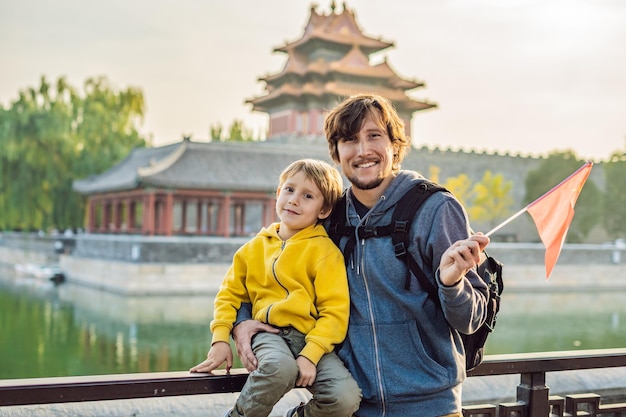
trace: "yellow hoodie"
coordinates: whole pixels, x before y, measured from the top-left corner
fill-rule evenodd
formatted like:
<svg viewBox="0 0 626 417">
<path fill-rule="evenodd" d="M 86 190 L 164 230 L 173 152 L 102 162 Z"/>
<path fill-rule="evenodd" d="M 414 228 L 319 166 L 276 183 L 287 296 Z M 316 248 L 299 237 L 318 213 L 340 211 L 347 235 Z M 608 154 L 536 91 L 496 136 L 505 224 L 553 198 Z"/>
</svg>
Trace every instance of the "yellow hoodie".
<svg viewBox="0 0 626 417">
<path fill-rule="evenodd" d="M 299 354 L 316 364 L 324 354 L 332 351 L 335 345 L 343 341 L 346 334 L 349 315 L 349 292 L 343 255 L 328 236 L 322 225 L 315 225 L 305 228 L 284 242 L 278 235 L 279 223 L 275 223 L 266 229 L 262 229 L 257 235 L 237 251 L 215 299 L 214 319 L 211 323 L 212 343 L 220 341 L 228 342 L 236 315 L 242 303 L 251 303 L 253 319 L 279 327 L 291 326 L 306 335 L 306 345 Z"/>
</svg>

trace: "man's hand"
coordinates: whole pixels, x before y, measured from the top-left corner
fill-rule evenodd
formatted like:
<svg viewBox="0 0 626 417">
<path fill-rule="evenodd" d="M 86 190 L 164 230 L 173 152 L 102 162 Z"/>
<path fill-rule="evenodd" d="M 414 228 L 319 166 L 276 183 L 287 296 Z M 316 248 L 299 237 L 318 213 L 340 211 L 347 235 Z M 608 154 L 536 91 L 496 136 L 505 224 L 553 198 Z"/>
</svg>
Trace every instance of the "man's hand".
<svg viewBox="0 0 626 417">
<path fill-rule="evenodd" d="M 235 342 L 237 353 L 245 368 L 250 372 L 254 371 L 257 367 L 258 363 L 251 347 L 251 342 L 252 338 L 256 333 L 261 332 L 279 333 L 279 330 L 269 325 L 256 320 L 245 320 L 233 328 L 232 335 Z"/>
<path fill-rule="evenodd" d="M 439 276 L 442 284 L 446 286 L 452 286 L 459 282 L 465 275 L 470 270 L 480 263 L 482 250 L 489 244 L 490 239 L 479 233 L 464 240 L 457 241 L 449 248 L 444 253 L 441 258 L 439 269 Z"/>
<path fill-rule="evenodd" d="M 207 359 L 190 369 L 190 372 L 202 372 L 211 373 L 211 371 L 219 367 L 222 363 L 226 362 L 226 371 L 229 373 L 233 363 L 233 357 L 231 348 L 229 343 L 224 342 L 215 342 L 207 354 Z"/>
<path fill-rule="evenodd" d="M 299 356 L 296 360 L 297 365 L 299 369 L 299 373 L 298 378 L 296 382 L 296 386 L 303 387 L 311 386 L 314 382 L 316 377 L 316 365 L 311 362 L 310 360 L 303 356 Z"/>
</svg>

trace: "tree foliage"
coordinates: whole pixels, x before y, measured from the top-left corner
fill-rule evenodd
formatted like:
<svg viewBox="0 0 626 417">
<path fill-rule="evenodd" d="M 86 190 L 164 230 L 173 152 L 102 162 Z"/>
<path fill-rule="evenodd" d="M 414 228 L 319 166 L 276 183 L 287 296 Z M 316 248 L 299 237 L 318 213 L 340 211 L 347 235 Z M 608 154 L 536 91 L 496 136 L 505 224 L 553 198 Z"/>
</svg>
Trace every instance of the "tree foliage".
<svg viewBox="0 0 626 417">
<path fill-rule="evenodd" d="M 472 203 L 468 210 L 470 218 L 474 221 L 487 224 L 492 228 L 508 218 L 511 213 L 511 208 L 514 203 L 511 193 L 513 185 L 512 181 L 507 181 L 502 174 L 498 174 L 494 175 L 491 171 L 487 170 L 484 174 L 482 179 L 473 186 L 472 193 L 473 198 Z"/>
<path fill-rule="evenodd" d="M 551 153 L 535 170 L 529 172 L 526 178 L 526 193 L 523 203 L 528 204 L 547 192 L 565 179 L 583 165 L 585 161 L 580 159 L 571 151 Z M 586 182 L 580 194 L 575 207 L 575 215 L 570 226 L 567 236 L 567 241 L 573 243 L 583 242 L 593 228 L 599 224 L 602 213 L 602 193 L 590 177 Z"/>
<path fill-rule="evenodd" d="M 603 219 L 603 224 L 608 235 L 614 238 L 624 238 L 626 234 L 626 153 L 614 153 L 604 165 L 604 169 L 606 181 L 606 189 L 603 210 L 604 214 Z"/>
<path fill-rule="evenodd" d="M 471 221 L 492 227 L 494 227 L 509 216 L 511 212 L 511 208 L 514 204 L 512 193 L 513 182 L 509 180 L 507 181 L 502 174 L 494 174 L 487 169 L 480 181 L 473 183 L 467 174 L 461 174 L 455 177 L 448 178 L 442 185 L 452 193 L 466 209 L 469 217 Z M 430 173 L 436 176 L 430 178 L 437 182 L 440 170 L 436 167 L 430 167 Z"/>
<path fill-rule="evenodd" d="M 468 205 L 472 198 L 471 189 L 472 183 L 470 178 L 465 174 L 460 174 L 459 176 L 453 177 L 448 178 L 442 185 L 454 195 L 464 207 L 468 207 Z"/>
<path fill-rule="evenodd" d="M 259 140 L 255 138 L 251 129 L 247 128 L 242 120 L 236 119 L 235 118 L 226 132 L 220 123 L 210 126 L 209 131 L 210 137 L 212 141 L 229 141 L 246 142 Z"/>
<path fill-rule="evenodd" d="M 232 141 L 236 141 L 245 142 L 254 140 L 252 132 L 250 129 L 246 128 L 242 120 L 235 119 L 231 125 L 229 130 L 228 139 L 226 140 Z"/>
<path fill-rule="evenodd" d="M 46 229 L 54 227 L 60 229 L 82 227 L 84 217 L 84 198 L 72 191 L 73 180 L 103 172 L 128 155 L 132 147 L 146 146 L 146 140 L 138 133 L 138 127 L 143 120 L 144 108 L 143 92 L 134 88 L 118 91 L 111 87 L 106 78 L 102 77 L 86 79 L 83 95 L 62 76 L 53 85 L 42 76 L 39 87 L 20 90 L 17 97 L 7 108 L 0 107 L 0 213 L 0 229 L 31 230 Z"/>
<path fill-rule="evenodd" d="M 221 124 L 219 122 L 218 124 L 212 125 L 209 127 L 210 139 L 213 141 L 221 141 L 222 139 L 223 128 Z"/>
</svg>

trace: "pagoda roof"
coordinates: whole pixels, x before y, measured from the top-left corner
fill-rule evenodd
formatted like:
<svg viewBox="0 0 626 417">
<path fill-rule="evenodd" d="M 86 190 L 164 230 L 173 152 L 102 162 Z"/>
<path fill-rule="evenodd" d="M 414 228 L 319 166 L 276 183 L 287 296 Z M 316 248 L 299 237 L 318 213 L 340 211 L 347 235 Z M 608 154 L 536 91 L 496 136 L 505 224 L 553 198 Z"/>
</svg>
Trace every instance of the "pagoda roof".
<svg viewBox="0 0 626 417">
<path fill-rule="evenodd" d="M 311 13 L 301 38 L 292 42 L 287 42 L 284 46 L 275 48 L 274 51 L 279 52 L 287 52 L 292 49 L 296 49 L 314 40 L 337 44 L 341 44 L 349 46 L 357 45 L 368 55 L 385 49 L 394 45 L 394 43 L 375 38 L 370 37 L 363 34 L 355 19 L 355 14 L 346 7 L 344 2 L 343 12 L 337 14 L 333 11 L 327 15 L 317 13 L 315 5 L 311 7 Z"/>
<path fill-rule="evenodd" d="M 372 93 L 380 95 L 392 101 L 397 106 L 402 106 L 404 109 L 413 111 L 424 110 L 436 107 L 436 104 L 423 101 L 418 101 L 411 98 L 402 90 L 390 86 L 378 85 L 374 85 L 366 83 L 351 83 L 336 81 L 332 81 L 324 83 L 318 83 L 310 82 L 302 84 L 298 84 L 290 83 L 281 85 L 271 90 L 267 95 L 249 100 L 258 110 L 263 110 L 270 107 L 271 104 L 276 102 L 284 96 L 289 96 L 298 99 L 308 95 L 321 99 L 326 96 L 335 98 L 338 97 L 347 97 L 355 94 L 364 93 Z"/>
<path fill-rule="evenodd" d="M 363 76 L 368 78 L 387 79 L 390 85 L 396 88 L 407 90 L 425 86 L 422 82 L 418 82 L 404 79 L 398 76 L 396 72 L 391 68 L 386 59 L 381 63 L 370 67 L 368 59 L 358 47 L 354 46 L 349 53 L 344 56 L 341 60 L 329 62 L 323 59 L 308 62 L 297 54 L 290 56 L 285 65 L 282 72 L 274 75 L 270 75 L 259 79 L 270 84 L 274 83 L 282 79 L 286 75 L 291 73 L 303 77 L 308 74 L 315 73 L 325 76 L 335 73 L 349 75 Z"/>
<path fill-rule="evenodd" d="M 74 181 L 73 188 L 76 192 L 87 195 L 134 190 L 138 188 L 197 189 L 227 190 L 253 192 L 275 192 L 279 174 L 288 164 L 297 159 L 307 157 L 317 158 L 330 162 L 327 149 L 322 147 L 283 144 L 231 142 L 193 142 L 186 139 L 181 142 L 160 147 L 136 148 L 121 162 L 104 173 L 84 179 Z"/>
<path fill-rule="evenodd" d="M 355 14 L 344 5 L 342 13 L 335 13 L 333 5 L 330 15 L 319 14 L 313 6 L 302 38 L 274 50 L 288 53 L 287 60 L 281 72 L 258 78 L 266 83 L 264 95 L 246 99 L 245 103 L 251 104 L 254 111 L 270 113 L 275 109 L 283 109 L 297 101 L 301 103 L 308 99 L 318 100 L 320 106 L 326 106 L 338 98 L 360 93 L 372 93 L 379 94 L 387 98 L 404 111 L 418 111 L 433 108 L 436 104 L 413 99 L 407 95 L 406 91 L 425 86 L 421 81 L 401 78 L 385 59 L 376 65 L 370 65 L 369 55 L 373 49 L 363 46 L 376 44 L 383 49 L 394 44 L 364 36 L 355 19 Z M 334 40 L 336 45 L 327 44 L 328 53 L 311 54 L 311 48 L 324 49 L 318 42 Z M 309 42 L 313 43 L 310 48 L 300 47 Z M 344 45 L 339 51 L 336 44 Z"/>
</svg>

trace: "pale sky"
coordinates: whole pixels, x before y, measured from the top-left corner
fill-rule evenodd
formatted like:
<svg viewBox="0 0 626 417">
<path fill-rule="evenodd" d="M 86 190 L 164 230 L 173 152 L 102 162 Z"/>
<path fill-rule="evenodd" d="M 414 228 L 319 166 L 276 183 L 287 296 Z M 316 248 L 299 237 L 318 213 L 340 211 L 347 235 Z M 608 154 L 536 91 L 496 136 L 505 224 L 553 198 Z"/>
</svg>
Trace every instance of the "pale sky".
<svg viewBox="0 0 626 417">
<path fill-rule="evenodd" d="M 614 150 L 626 151 L 626 0 L 352 0 L 347 2 L 364 34 L 394 42 L 396 46 L 371 57 L 374 64 L 385 58 L 401 77 L 425 82 L 427 87 L 409 92 L 410 97 L 437 102 L 439 108 L 414 114 L 412 125 L 414 143 L 421 145 L 517 153 L 534 155 L 572 148 L 581 158 L 606 159 Z M 64 75 L 73 86 L 80 87 L 88 77 L 106 75 L 114 88 L 141 87 L 146 101 L 146 115 L 142 131 L 150 134 L 156 146 L 179 141 L 184 133 L 196 140 L 208 140 L 210 126 L 219 123 L 227 127 L 237 118 L 258 132 L 267 129 L 267 115 L 253 112 L 244 101 L 265 93 L 259 77 L 281 71 L 287 55 L 272 52 L 274 48 L 301 37 L 313 2 L 297 0 L 104 0 L 0 0 L 0 104 L 6 107 L 17 98 L 19 89 L 38 86 L 42 74 L 51 82 Z M 319 12 L 329 13 L 330 0 L 317 0 Z"/>
</svg>

